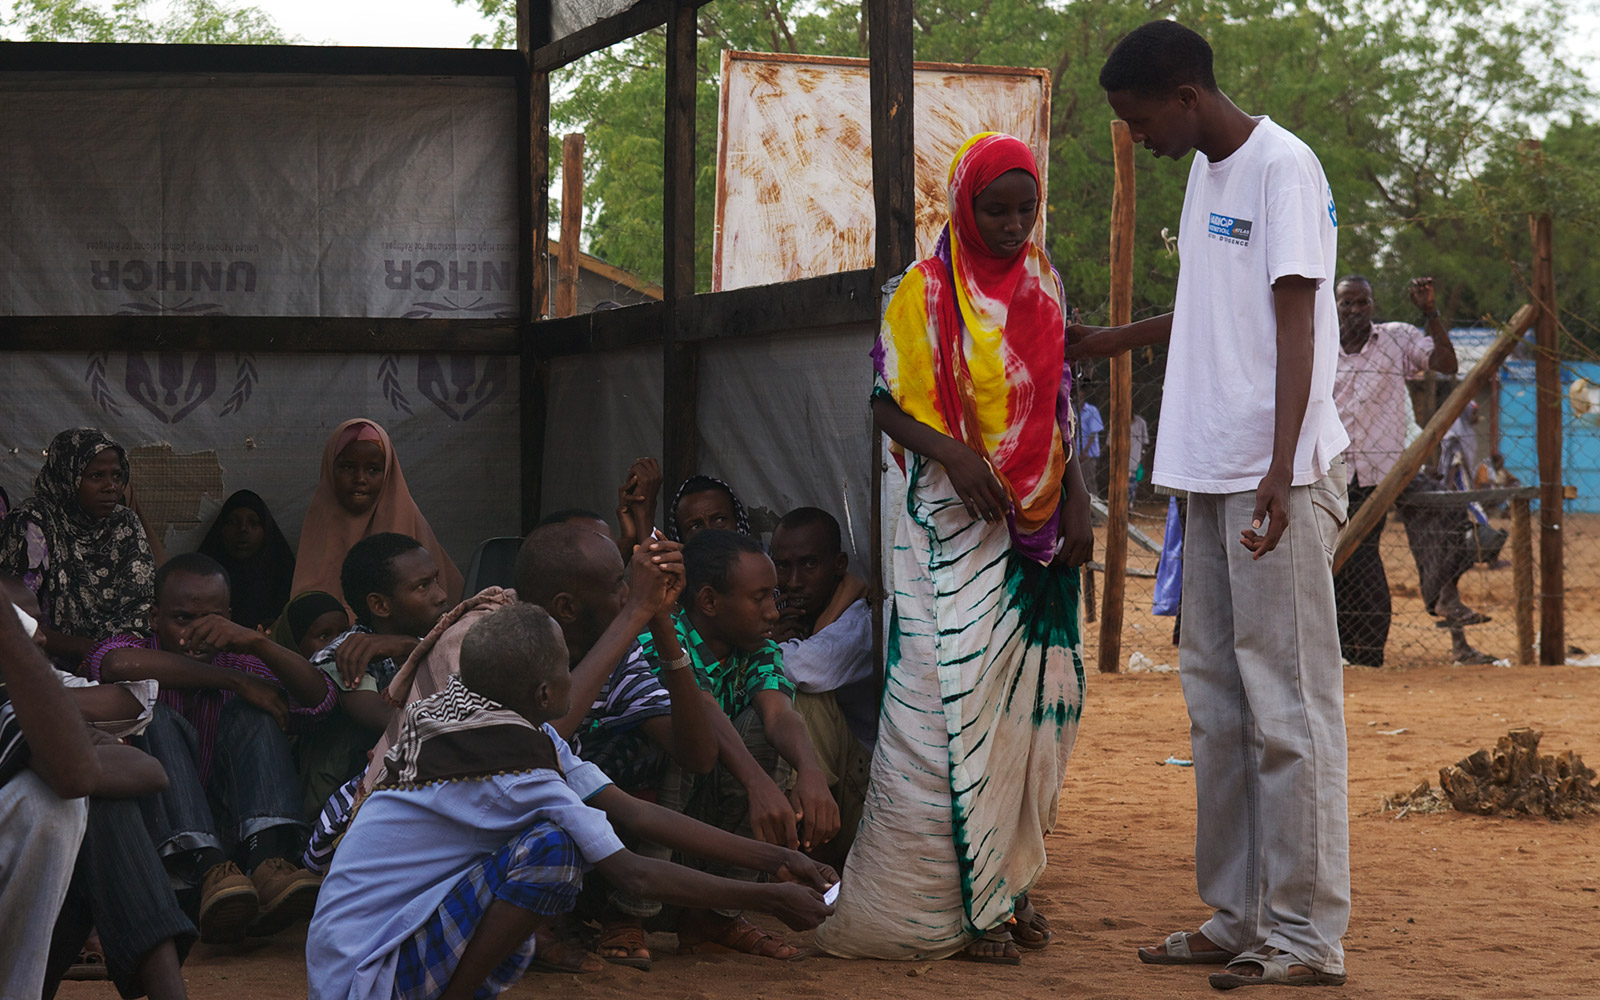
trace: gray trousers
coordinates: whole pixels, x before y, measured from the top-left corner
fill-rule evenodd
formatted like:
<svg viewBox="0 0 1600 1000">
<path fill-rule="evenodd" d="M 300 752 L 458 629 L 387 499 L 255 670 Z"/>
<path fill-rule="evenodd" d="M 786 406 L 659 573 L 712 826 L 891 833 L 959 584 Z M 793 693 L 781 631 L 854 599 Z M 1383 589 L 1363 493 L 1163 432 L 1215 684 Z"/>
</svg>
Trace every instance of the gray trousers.
<svg viewBox="0 0 1600 1000">
<path fill-rule="evenodd" d="M 1346 744 L 1342 676 L 1330 559 L 1346 514 L 1345 466 L 1338 459 L 1323 480 L 1290 491 L 1289 525 L 1275 549 L 1257 561 L 1238 539 L 1250 525 L 1255 491 L 1223 495 L 1190 493 L 1184 552 L 1180 674 L 1190 717 L 1197 797 L 1196 868 L 1200 897 L 1216 910 L 1200 931 L 1218 946 L 1234 952 L 1275 947 L 1314 969 L 1335 974 L 1345 971 L 1342 944 L 1350 909 Z"/>
<path fill-rule="evenodd" d="M 87 821 L 88 799 L 61 799 L 32 771 L 25 768 L 0 787 L 0 926 L 0 996 L 8 1000 L 31 1000 L 41 995 L 53 929 L 67 893 Z"/>
</svg>

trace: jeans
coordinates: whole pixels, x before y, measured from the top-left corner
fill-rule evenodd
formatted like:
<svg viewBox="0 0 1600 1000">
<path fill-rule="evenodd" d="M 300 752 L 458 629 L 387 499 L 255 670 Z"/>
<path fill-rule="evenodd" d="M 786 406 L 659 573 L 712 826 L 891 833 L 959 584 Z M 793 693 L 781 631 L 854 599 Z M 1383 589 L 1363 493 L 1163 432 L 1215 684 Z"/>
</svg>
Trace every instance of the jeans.
<svg viewBox="0 0 1600 1000">
<path fill-rule="evenodd" d="M 138 969 L 151 950 L 169 938 L 174 940 L 181 961 L 197 936 L 195 927 L 179 907 L 167 875 L 147 835 L 136 801 L 125 799 L 91 799 L 88 823 L 66 900 L 55 923 L 43 996 L 53 998 L 60 978 L 75 961 L 91 927 L 98 929 L 109 975 L 124 999 L 145 996 Z"/>
<path fill-rule="evenodd" d="M 198 735 L 187 719 L 164 704 L 156 704 L 150 726 L 134 743 L 159 760 L 168 774 L 169 788 L 140 802 L 149 837 L 163 858 L 211 847 L 231 854 L 248 836 L 277 827 L 291 827 L 302 839 L 309 829 L 301 805 L 301 793 L 286 737 L 269 715 L 239 699 L 233 699 L 223 708 L 217 734 L 210 787 L 203 786 L 197 770 Z M 173 872 L 189 885 L 199 884 L 204 871 Z"/>
<path fill-rule="evenodd" d="M 1190 493 L 1184 554 L 1184 615 L 1180 654 L 1182 686 L 1189 711 L 1197 797 L 1196 869 L 1200 895 L 1216 912 L 1199 930 L 1221 948 L 1237 952 L 1274 946 L 1320 972 L 1344 972 L 1342 938 L 1348 926 L 1350 904 L 1346 740 L 1331 557 L 1347 512 L 1342 460 L 1336 462 L 1322 481 L 1290 489 L 1289 524 L 1275 549 L 1258 560 L 1238 541 L 1241 529 L 1249 527 L 1255 500 L 1254 491 L 1222 495 Z"/>
</svg>

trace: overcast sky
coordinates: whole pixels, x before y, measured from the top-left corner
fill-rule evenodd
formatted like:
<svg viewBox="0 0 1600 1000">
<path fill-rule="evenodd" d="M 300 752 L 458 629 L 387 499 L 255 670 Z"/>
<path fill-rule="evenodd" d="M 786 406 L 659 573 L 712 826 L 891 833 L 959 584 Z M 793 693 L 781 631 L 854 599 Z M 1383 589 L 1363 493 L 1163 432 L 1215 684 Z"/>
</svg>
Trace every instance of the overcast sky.
<svg viewBox="0 0 1600 1000">
<path fill-rule="evenodd" d="M 313 44 L 327 43 L 347 45 L 438 47 L 470 47 L 473 34 L 491 34 L 492 24 L 478 13 L 474 4 L 459 6 L 448 0 L 255 0 L 254 4 L 269 13 L 283 31 Z"/>
</svg>

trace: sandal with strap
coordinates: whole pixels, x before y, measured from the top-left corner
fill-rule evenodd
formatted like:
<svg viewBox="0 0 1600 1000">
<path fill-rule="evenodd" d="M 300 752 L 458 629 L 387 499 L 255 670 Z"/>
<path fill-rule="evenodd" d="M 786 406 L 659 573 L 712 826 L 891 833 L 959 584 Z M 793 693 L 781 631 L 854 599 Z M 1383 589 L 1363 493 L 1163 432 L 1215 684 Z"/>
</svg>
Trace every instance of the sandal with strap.
<svg viewBox="0 0 1600 1000">
<path fill-rule="evenodd" d="M 1011 966 L 1021 965 L 1021 955 L 1006 924 L 988 931 L 967 946 L 964 953 L 967 960 L 977 963 Z M 999 954 L 983 954 L 980 950 L 983 945 L 1002 944 Z"/>
<path fill-rule="evenodd" d="M 1209 981 L 1213 988 L 1225 990 L 1243 986 L 1267 985 L 1312 986 L 1322 985 L 1343 986 L 1347 976 L 1342 973 L 1329 973 L 1316 970 L 1289 953 L 1272 947 L 1261 952 L 1249 952 L 1238 954 L 1223 972 L 1210 974 Z M 1226 970 L 1245 964 L 1260 966 L 1260 976 L 1240 975 Z M 1290 974 L 1289 969 L 1297 966 L 1308 969 L 1306 973 Z"/>
<path fill-rule="evenodd" d="M 768 933 L 740 916 L 725 918 L 720 927 L 713 925 L 703 938 L 687 939 L 680 930 L 678 954 L 704 953 L 703 949 L 725 949 L 729 951 L 761 957 L 790 961 L 803 957 L 804 953 L 781 938 Z"/>
<path fill-rule="evenodd" d="M 1031 903 L 1025 894 L 1019 899 L 1012 919 L 1007 925 L 1013 940 L 1019 947 L 1031 950 L 1038 950 L 1046 947 L 1053 941 L 1053 934 L 1049 922 Z"/>
<path fill-rule="evenodd" d="M 652 968 L 653 958 L 648 947 L 643 927 L 636 920 L 629 922 L 602 923 L 596 949 L 602 958 L 608 962 L 648 972 Z"/>
<path fill-rule="evenodd" d="M 1193 952 L 1189 944 L 1191 933 L 1179 931 L 1168 935 L 1161 946 L 1164 950 L 1146 947 L 1139 948 L 1137 952 L 1140 962 L 1156 965 L 1226 965 L 1238 957 L 1235 953 L 1216 948 Z"/>
<path fill-rule="evenodd" d="M 549 973 L 568 974 L 594 974 L 603 971 L 606 966 L 597 957 L 589 953 L 585 946 L 575 938 L 550 931 L 541 930 L 536 933 L 535 955 L 528 967 L 532 970 Z"/>
<path fill-rule="evenodd" d="M 92 932 L 73 964 L 71 964 L 61 978 L 68 981 L 105 981 L 110 979 L 103 952 L 96 934 Z"/>
</svg>

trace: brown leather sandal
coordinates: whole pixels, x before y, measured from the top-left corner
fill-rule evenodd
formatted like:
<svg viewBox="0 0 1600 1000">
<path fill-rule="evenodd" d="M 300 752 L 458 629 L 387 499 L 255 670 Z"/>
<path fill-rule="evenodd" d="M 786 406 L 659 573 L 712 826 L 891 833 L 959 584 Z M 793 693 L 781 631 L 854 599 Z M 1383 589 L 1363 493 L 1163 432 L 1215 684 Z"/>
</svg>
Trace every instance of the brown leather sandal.
<svg viewBox="0 0 1600 1000">
<path fill-rule="evenodd" d="M 705 937 L 697 939 L 687 938 L 680 932 L 678 954 L 704 953 L 703 949 L 720 949 L 762 957 L 790 961 L 800 958 L 804 953 L 780 938 L 770 934 L 740 916 L 727 918 L 719 925 L 715 925 Z"/>
<path fill-rule="evenodd" d="M 652 968 L 653 958 L 648 947 L 644 930 L 637 920 L 626 922 L 602 924 L 596 950 L 605 961 L 627 967 L 648 971 Z"/>
<path fill-rule="evenodd" d="M 531 970 L 550 973 L 583 974 L 594 974 L 604 971 L 605 964 L 596 956 L 589 953 L 582 943 L 570 937 L 547 930 L 542 930 L 535 933 L 536 942 L 535 955 L 529 966 Z"/>
</svg>

